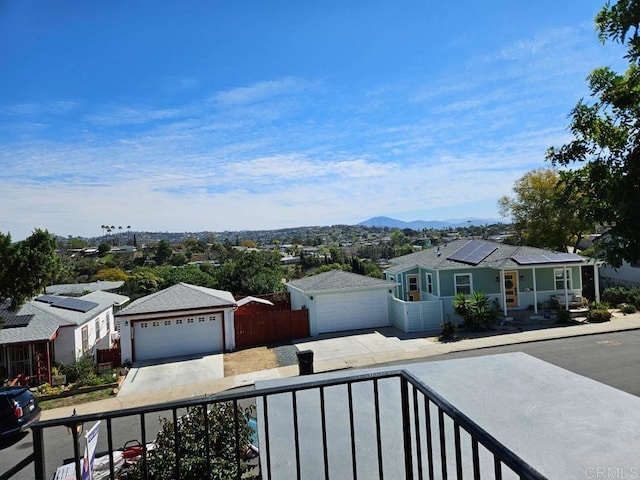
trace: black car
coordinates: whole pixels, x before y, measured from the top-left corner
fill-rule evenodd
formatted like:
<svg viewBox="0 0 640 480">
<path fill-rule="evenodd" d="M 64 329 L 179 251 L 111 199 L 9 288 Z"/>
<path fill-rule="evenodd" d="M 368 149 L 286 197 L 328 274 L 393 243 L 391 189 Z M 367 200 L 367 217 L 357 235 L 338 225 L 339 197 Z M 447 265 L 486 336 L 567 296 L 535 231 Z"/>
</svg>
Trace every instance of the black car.
<svg viewBox="0 0 640 480">
<path fill-rule="evenodd" d="M 0 439 L 5 438 L 13 434 L 19 433 L 29 427 L 29 425 L 40 418 L 41 410 L 38 404 L 36 396 L 26 387 L 13 386 L 0 388 Z"/>
</svg>

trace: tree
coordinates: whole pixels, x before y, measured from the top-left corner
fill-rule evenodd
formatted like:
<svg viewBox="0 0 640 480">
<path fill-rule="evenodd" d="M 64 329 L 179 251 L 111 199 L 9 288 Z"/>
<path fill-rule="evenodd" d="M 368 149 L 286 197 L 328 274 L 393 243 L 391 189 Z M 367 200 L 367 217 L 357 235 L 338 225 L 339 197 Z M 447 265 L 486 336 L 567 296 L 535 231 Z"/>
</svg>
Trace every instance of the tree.
<svg viewBox="0 0 640 480">
<path fill-rule="evenodd" d="M 559 173 L 553 169 L 537 169 L 528 172 L 517 180 L 513 189 L 515 197 L 503 196 L 498 202 L 502 217 L 512 217 L 514 227 L 520 243 L 526 245 L 566 252 L 568 247 L 575 245 L 585 232 L 591 230 L 593 224 L 588 214 L 581 209 L 566 206 L 571 204 L 576 205 L 582 197 L 581 193 L 571 190 L 567 191 L 565 182 Z"/>
<path fill-rule="evenodd" d="M 216 277 L 219 288 L 229 291 L 237 295 L 256 295 L 281 291 L 283 287 L 282 281 L 283 273 L 280 263 L 281 255 L 276 252 L 238 252 L 232 260 L 227 262 L 216 271 Z"/>
<path fill-rule="evenodd" d="M 244 449 L 250 444 L 252 432 L 248 422 L 253 409 L 235 409 L 232 402 L 212 404 L 206 414 L 206 422 L 204 407 L 190 407 L 185 415 L 179 418 L 176 424 L 164 418 L 161 419 L 161 427 L 156 439 L 154 449 L 148 454 L 147 463 L 149 476 L 145 477 L 143 462 L 136 462 L 128 478 L 137 479 L 148 478 L 152 480 L 162 480 L 175 478 L 175 465 L 179 461 L 180 478 L 187 480 L 217 480 L 239 478 L 250 468 L 242 457 Z M 176 449 L 176 431 L 179 444 Z"/>
<path fill-rule="evenodd" d="M 161 265 L 167 263 L 171 256 L 173 252 L 171 244 L 167 241 L 163 239 L 159 241 L 156 249 L 155 258 L 156 264 Z"/>
<path fill-rule="evenodd" d="M 578 163 L 582 166 L 567 176 L 567 188 L 571 191 L 580 192 L 584 195 L 580 200 L 581 206 L 590 213 L 595 221 L 607 228 L 607 235 L 599 245 L 600 254 L 612 265 L 619 266 L 623 261 L 640 262 L 640 231 L 637 227 L 637 213 L 640 208 L 640 39 L 638 31 L 640 24 L 640 2 L 636 0 L 621 0 L 612 6 L 609 2 L 596 16 L 596 28 L 601 42 L 611 41 L 627 45 L 628 69 L 621 74 L 615 72 L 609 67 L 596 68 L 588 77 L 592 98 L 591 102 L 580 100 L 571 112 L 569 128 L 574 136 L 573 140 L 563 146 L 550 148 L 547 152 L 547 159 L 555 165 L 569 166 Z"/>
<path fill-rule="evenodd" d="M 94 276 L 93 279 L 103 281 L 127 281 L 128 275 L 122 269 L 118 268 L 107 268 L 99 270 Z"/>
<path fill-rule="evenodd" d="M 164 280 L 151 269 L 146 267 L 142 267 L 137 269 L 128 277 L 123 286 L 123 290 L 126 294 L 131 296 L 138 295 L 145 295 L 153 293 L 161 289 Z"/>
<path fill-rule="evenodd" d="M 0 233 L 0 299 L 11 299 L 10 307 L 15 310 L 28 299 L 42 292 L 50 281 L 57 276 L 61 269 L 61 262 L 56 252 L 56 243 L 55 238 L 51 236 L 47 230 L 36 229 L 31 236 L 20 242 L 12 243 L 10 234 L 4 235 Z"/>
</svg>

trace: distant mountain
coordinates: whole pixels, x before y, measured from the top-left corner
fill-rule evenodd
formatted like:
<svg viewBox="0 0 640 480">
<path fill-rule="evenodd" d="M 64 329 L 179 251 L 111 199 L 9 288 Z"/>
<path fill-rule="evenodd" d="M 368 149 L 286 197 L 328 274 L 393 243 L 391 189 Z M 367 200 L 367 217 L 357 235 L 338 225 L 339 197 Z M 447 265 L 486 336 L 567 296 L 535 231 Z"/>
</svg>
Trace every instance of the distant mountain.
<svg viewBox="0 0 640 480">
<path fill-rule="evenodd" d="M 440 221 L 424 221 L 420 220 L 408 222 L 382 216 L 374 217 L 359 223 L 357 226 L 398 228 L 400 229 L 409 228 L 414 230 L 431 229 L 436 229 L 455 228 L 467 226 L 478 226 L 504 223 L 502 219 L 488 218 L 487 219 L 477 218 L 452 219 Z"/>
</svg>

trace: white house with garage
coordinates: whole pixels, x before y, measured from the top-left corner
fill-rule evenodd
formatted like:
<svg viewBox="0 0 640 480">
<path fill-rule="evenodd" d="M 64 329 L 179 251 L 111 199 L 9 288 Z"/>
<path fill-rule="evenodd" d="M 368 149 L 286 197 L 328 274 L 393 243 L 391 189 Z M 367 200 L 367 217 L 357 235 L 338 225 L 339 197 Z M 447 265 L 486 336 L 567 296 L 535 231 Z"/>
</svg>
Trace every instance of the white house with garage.
<svg viewBox="0 0 640 480">
<path fill-rule="evenodd" d="M 290 282 L 285 285 L 291 297 L 291 307 L 295 310 L 307 308 L 309 312 L 310 334 L 315 335 L 332 332 L 389 326 L 389 306 L 396 284 L 392 282 L 338 270 L 333 270 Z"/>
<path fill-rule="evenodd" d="M 182 283 L 178 283 L 166 289 L 138 299 L 117 313 L 116 318 L 119 322 L 121 337 L 121 357 L 123 363 L 135 362 L 197 354 L 212 354 L 235 349 L 234 312 L 238 305 L 230 292 Z"/>
<path fill-rule="evenodd" d="M 51 382 L 51 369 L 57 363 L 70 363 L 84 356 L 93 356 L 98 348 L 109 349 L 117 337 L 114 319 L 114 308 L 124 305 L 129 299 L 125 296 L 103 291 L 95 291 L 80 297 L 71 297 L 55 295 L 40 295 L 22 305 L 16 311 L 9 309 L 9 302 L 0 303 L 0 317 L 3 321 L 3 326 L 0 330 L 0 380 L 7 378 L 11 379 L 21 374 L 34 383 Z"/>
</svg>

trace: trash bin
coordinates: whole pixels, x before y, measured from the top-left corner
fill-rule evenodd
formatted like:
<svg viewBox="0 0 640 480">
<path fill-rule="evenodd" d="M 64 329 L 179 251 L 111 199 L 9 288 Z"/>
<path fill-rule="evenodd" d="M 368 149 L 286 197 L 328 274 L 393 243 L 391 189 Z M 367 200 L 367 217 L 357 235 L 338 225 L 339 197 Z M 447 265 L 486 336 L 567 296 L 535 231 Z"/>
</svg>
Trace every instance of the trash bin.
<svg viewBox="0 0 640 480">
<path fill-rule="evenodd" d="M 303 351 L 297 351 L 297 356 L 299 368 L 299 375 L 306 375 L 313 374 L 313 350 L 305 350 Z"/>
</svg>

